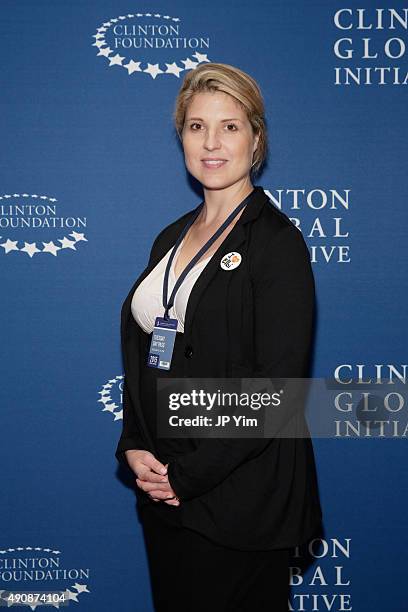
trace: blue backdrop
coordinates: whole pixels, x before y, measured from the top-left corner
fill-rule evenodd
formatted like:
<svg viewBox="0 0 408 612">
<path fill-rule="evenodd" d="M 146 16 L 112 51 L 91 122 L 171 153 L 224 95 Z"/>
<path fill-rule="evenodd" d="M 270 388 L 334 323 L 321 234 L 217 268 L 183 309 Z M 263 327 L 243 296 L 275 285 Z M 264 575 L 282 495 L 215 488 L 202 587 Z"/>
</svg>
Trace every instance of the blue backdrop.
<svg viewBox="0 0 408 612">
<path fill-rule="evenodd" d="M 317 290 L 318 314 L 312 375 L 316 377 L 356 375 L 366 379 L 406 373 L 407 319 L 407 89 L 407 9 L 401 1 L 378 10 L 371 1 L 330 2 L 282 0 L 168 2 L 5 0 L 1 3 L 1 113 L 0 260 L 2 275 L 2 319 L 1 451 L 2 485 L 0 553 L 0 607 L 10 592 L 64 592 L 71 606 L 89 612 L 152 610 L 146 557 L 131 478 L 118 468 L 114 453 L 122 425 L 121 400 L 122 369 L 119 332 L 120 306 L 135 279 L 145 266 L 153 239 L 163 227 L 198 204 L 202 197 L 187 174 L 172 122 L 173 105 L 185 73 L 206 60 L 232 64 L 250 73 L 259 82 L 266 104 L 270 152 L 268 164 L 258 180 L 276 204 L 299 226 L 311 251 Z M 311 564 L 299 574 L 304 558 L 293 557 L 292 610 L 406 611 L 405 558 L 407 486 L 404 436 L 382 439 L 360 437 L 314 440 L 326 536 L 310 545 Z"/>
</svg>

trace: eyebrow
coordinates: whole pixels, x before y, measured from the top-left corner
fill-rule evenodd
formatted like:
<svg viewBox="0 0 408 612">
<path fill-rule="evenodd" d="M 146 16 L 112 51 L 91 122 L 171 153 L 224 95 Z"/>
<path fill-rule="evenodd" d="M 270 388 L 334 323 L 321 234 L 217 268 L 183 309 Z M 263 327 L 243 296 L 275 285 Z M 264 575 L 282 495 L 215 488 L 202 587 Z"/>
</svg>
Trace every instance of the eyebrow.
<svg viewBox="0 0 408 612">
<path fill-rule="evenodd" d="M 234 121 L 241 121 L 241 119 L 239 118 L 229 118 L 227 119 L 222 119 L 221 122 Z M 187 116 L 186 121 L 191 120 L 198 120 L 203 121 L 205 120 L 199 117 L 188 117 Z"/>
</svg>

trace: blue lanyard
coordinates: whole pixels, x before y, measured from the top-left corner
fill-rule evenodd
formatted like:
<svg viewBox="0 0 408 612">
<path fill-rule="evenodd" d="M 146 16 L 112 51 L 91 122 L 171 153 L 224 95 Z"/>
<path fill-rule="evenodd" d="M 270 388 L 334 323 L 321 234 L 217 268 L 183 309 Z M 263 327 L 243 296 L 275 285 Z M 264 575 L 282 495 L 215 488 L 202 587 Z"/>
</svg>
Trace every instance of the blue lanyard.
<svg viewBox="0 0 408 612">
<path fill-rule="evenodd" d="M 166 266 L 163 287 L 163 305 L 165 309 L 164 318 L 169 318 L 168 312 L 173 305 L 176 293 L 189 271 L 193 268 L 195 264 L 208 249 L 212 244 L 222 233 L 244 206 L 246 206 L 254 190 L 232 211 L 232 212 L 206 243 L 201 248 L 184 269 L 178 278 L 174 286 L 169 300 L 167 302 L 169 273 L 172 262 L 178 247 L 189 229 L 200 213 L 204 205 L 204 201 L 200 206 L 197 213 L 183 229 L 173 248 Z"/>
</svg>

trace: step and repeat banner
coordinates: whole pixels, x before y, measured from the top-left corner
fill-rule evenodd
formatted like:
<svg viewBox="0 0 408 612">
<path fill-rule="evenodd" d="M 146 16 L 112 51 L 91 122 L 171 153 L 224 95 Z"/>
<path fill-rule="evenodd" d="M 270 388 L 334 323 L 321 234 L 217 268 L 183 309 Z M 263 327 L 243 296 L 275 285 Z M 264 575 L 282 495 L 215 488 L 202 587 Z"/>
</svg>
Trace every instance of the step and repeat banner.
<svg viewBox="0 0 408 612">
<path fill-rule="evenodd" d="M 406 419 L 404 394 L 384 401 L 384 385 L 404 384 L 407 374 L 407 168 L 408 4 L 394 3 L 270 0 L 139 2 L 132 0 L 55 1 L 5 0 L 1 1 L 1 177 L 0 186 L 1 348 L 2 358 L 1 413 L 0 606 L 41 610 L 46 598 L 29 599 L 24 593 L 57 593 L 53 608 L 67 606 L 86 612 L 153 611 L 146 555 L 131 473 L 118 465 L 114 454 L 121 430 L 123 371 L 120 347 L 120 308 L 132 284 L 145 267 L 152 242 L 162 228 L 201 202 L 202 194 L 187 173 L 172 118 L 175 99 L 186 73 L 209 61 L 235 65 L 252 75 L 261 86 L 266 106 L 270 150 L 268 162 L 255 183 L 263 186 L 271 201 L 297 225 L 309 247 L 316 283 L 318 313 L 311 376 L 333 379 L 342 393 L 342 424 L 330 438 L 314 440 L 325 533 L 303 550 L 293 549 L 290 610 L 315 611 L 401 612 L 407 609 L 405 582 L 405 544 L 407 536 Z M 367 384 L 379 394 L 377 426 L 362 427 L 354 409 L 361 406 Z"/>
</svg>

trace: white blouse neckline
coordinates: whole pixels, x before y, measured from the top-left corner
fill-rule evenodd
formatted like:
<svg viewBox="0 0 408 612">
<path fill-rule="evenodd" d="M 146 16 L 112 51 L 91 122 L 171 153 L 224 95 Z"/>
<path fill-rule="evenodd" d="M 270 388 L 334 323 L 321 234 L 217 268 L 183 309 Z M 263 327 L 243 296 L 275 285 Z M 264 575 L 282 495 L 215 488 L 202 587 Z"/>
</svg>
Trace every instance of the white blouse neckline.
<svg viewBox="0 0 408 612">
<path fill-rule="evenodd" d="M 172 279 L 173 279 L 175 283 L 183 271 L 182 269 L 180 273 L 176 279 L 175 270 L 175 266 L 179 256 L 182 246 L 184 242 L 184 237 L 179 246 L 173 259 L 173 261 L 170 270 L 170 274 L 172 275 Z M 188 274 L 197 267 L 201 265 L 206 263 L 208 259 L 210 259 L 214 253 L 209 255 L 195 264 L 193 268 L 190 270 Z"/>
<path fill-rule="evenodd" d="M 146 333 L 152 333 L 156 317 L 160 315 L 163 311 L 163 306 L 162 299 L 164 275 L 166 267 L 174 245 L 172 246 L 164 256 L 138 286 L 135 291 L 132 299 L 131 306 L 132 313 L 135 320 Z M 207 264 L 214 254 L 214 253 L 205 257 L 194 265 L 189 271 L 176 294 L 175 301 L 170 310 L 170 316 L 178 320 L 177 331 L 184 332 L 184 322 L 187 305 L 192 288 Z M 168 297 L 170 296 L 176 283 L 175 271 L 174 267 L 183 243 L 183 240 L 179 246 L 171 265 L 169 272 Z"/>
</svg>

